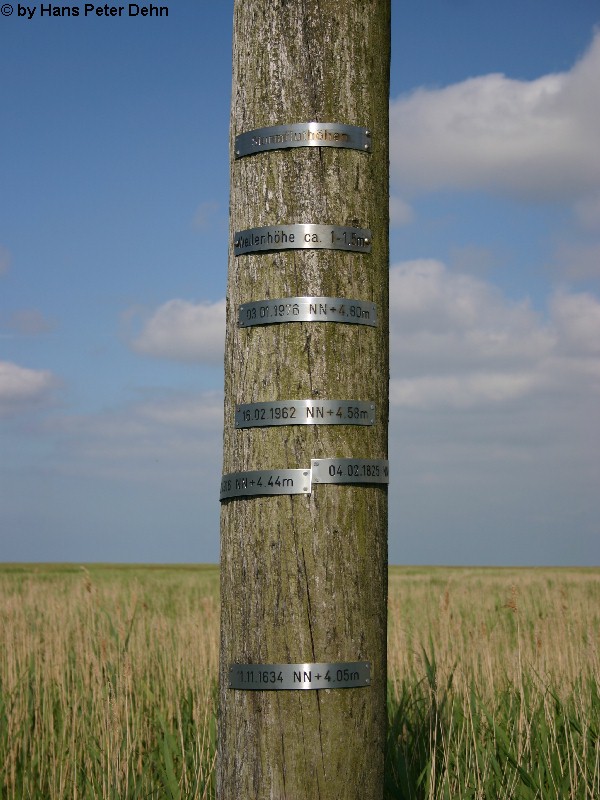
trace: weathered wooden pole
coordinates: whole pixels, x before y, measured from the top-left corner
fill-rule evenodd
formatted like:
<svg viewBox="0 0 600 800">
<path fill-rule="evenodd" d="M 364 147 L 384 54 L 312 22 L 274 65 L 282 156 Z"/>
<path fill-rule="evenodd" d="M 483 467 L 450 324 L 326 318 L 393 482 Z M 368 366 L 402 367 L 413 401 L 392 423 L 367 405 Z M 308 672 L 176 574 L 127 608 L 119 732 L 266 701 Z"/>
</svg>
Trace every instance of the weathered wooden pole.
<svg viewBox="0 0 600 800">
<path fill-rule="evenodd" d="M 380 800 L 383 796 L 383 757 L 386 721 L 388 318 L 388 124 L 390 0 L 235 0 L 231 129 L 231 205 L 225 372 L 225 416 L 221 530 L 221 641 L 218 788 L 219 800 L 313 800 Z"/>
</svg>

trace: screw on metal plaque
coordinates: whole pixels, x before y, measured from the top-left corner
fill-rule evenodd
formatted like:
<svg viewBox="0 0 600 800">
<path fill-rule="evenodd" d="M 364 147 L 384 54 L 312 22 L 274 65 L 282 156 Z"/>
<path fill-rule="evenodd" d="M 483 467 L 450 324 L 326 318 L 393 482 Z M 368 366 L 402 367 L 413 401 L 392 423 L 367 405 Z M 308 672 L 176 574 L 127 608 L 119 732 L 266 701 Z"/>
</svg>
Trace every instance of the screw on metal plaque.
<svg viewBox="0 0 600 800">
<path fill-rule="evenodd" d="M 310 494 L 311 488 L 311 471 L 304 469 L 276 469 L 272 470 L 259 470 L 229 473 L 223 475 L 221 480 L 220 501 L 233 498 L 258 496 L 275 495 Z"/>
</svg>

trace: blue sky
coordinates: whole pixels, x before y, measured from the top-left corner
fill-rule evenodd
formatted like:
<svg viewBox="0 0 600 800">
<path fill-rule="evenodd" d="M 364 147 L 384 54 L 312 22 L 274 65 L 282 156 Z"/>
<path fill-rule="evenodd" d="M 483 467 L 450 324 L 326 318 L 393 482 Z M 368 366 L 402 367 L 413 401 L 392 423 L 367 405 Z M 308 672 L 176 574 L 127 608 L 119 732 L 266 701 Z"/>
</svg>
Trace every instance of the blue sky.
<svg viewBox="0 0 600 800">
<path fill-rule="evenodd" d="M 163 18 L 88 16 L 68 17 L 26 16 L 0 15 L 0 548 L 0 561 L 217 561 L 222 411 L 222 360 L 227 243 L 229 102 L 232 2 L 208 4 L 176 0 Z M 600 8 L 594 0 L 414 0 L 393 3 L 391 118 L 391 421 L 390 562 L 411 564 L 600 564 L 600 519 Z"/>
</svg>

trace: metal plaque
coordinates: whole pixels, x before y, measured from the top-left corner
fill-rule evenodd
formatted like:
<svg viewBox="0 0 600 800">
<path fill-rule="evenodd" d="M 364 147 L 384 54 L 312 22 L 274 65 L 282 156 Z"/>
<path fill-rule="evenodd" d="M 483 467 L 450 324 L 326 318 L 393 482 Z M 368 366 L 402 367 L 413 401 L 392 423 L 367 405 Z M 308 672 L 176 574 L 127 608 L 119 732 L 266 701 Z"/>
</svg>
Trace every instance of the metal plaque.
<svg viewBox="0 0 600 800">
<path fill-rule="evenodd" d="M 323 297 L 289 297 L 277 299 L 268 299 L 240 304 L 238 311 L 238 326 L 245 327 L 280 323 L 313 321 L 318 322 L 333 322 L 364 325 L 377 327 L 377 306 L 371 302 L 345 298 Z"/>
<path fill-rule="evenodd" d="M 221 479 L 220 500 L 245 496 L 276 495 L 307 494 L 311 493 L 311 475 L 309 469 L 281 469 L 277 470 L 265 470 L 238 472 L 224 474 Z"/>
<path fill-rule="evenodd" d="M 318 224 L 288 224 L 290 225 L 267 226 L 248 229 L 234 233 L 234 252 L 236 256 L 246 253 L 295 249 L 328 249 L 370 253 L 372 238 L 370 229 Z"/>
<path fill-rule="evenodd" d="M 369 483 L 378 484 L 389 484 L 389 460 L 341 458 L 327 458 L 323 459 L 311 459 L 312 483 L 359 484 Z"/>
<path fill-rule="evenodd" d="M 261 128 L 245 132 L 236 136 L 234 154 L 236 159 L 262 151 L 300 147 L 326 147 L 349 148 L 371 153 L 371 132 L 365 128 L 338 123 L 305 122 L 286 125 L 280 125 Z"/>
<path fill-rule="evenodd" d="M 375 423 L 375 404 L 368 401 L 346 400 L 320 400 L 306 399 L 251 403 L 236 405 L 235 418 L 235 428 L 245 428 L 284 425 L 332 425 L 336 424 L 369 426 Z"/>
<path fill-rule="evenodd" d="M 348 688 L 369 686 L 371 682 L 371 663 L 363 662 L 306 663 L 288 664 L 232 664 L 229 669 L 229 688 L 247 690 L 298 690 Z"/>
</svg>

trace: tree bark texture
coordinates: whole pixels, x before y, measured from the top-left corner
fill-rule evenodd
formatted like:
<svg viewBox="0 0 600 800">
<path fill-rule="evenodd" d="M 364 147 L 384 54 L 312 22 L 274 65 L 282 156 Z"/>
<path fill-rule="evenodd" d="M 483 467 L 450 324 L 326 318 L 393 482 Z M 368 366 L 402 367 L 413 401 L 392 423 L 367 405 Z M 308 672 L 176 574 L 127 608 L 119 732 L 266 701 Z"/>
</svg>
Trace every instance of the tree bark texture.
<svg viewBox="0 0 600 800">
<path fill-rule="evenodd" d="M 231 153 L 235 135 L 265 126 L 315 121 L 365 126 L 372 132 L 372 153 L 340 148 L 309 147 L 261 152 L 232 162 L 225 379 L 224 473 L 263 469 L 310 468 L 311 457 L 387 458 L 388 382 L 388 125 L 390 0 L 235 0 L 231 132 Z M 221 642 L 218 789 L 219 800 L 353 800 L 380 800 L 383 796 L 383 758 L 386 722 L 387 495 L 385 485 L 313 485 L 312 494 L 228 499 L 221 504 Z M 362 661 L 372 662 L 372 684 L 365 688 L 295 691 L 243 691 L 228 688 L 228 667 L 233 663 L 247 664 Z M 371 401 L 377 406 L 375 426 L 308 425 L 234 429 L 235 404 L 289 399 L 347 399 Z M 379 327 L 325 322 L 305 322 L 238 328 L 237 313 L 239 303 L 292 296 L 326 296 L 371 301 L 377 304 Z M 261 226 L 297 223 L 316 223 L 372 229 L 371 254 L 317 249 L 233 255 L 233 232 Z"/>
</svg>

